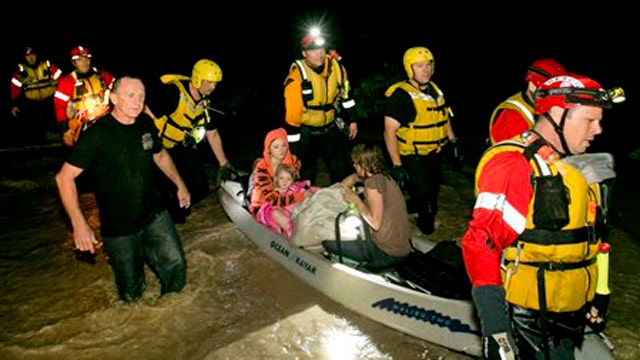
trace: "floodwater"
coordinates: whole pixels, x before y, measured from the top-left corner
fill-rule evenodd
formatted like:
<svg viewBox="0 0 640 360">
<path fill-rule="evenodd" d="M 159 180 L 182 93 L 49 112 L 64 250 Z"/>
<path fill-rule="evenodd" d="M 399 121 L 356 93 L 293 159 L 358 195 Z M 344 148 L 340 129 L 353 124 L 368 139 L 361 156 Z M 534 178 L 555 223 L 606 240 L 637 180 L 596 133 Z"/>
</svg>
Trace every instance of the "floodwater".
<svg viewBox="0 0 640 360">
<path fill-rule="evenodd" d="M 147 289 L 142 299 L 134 305 L 125 305 L 118 300 L 110 269 L 103 254 L 98 255 L 94 265 L 75 259 L 53 181 L 57 160 L 43 156 L 36 160 L 38 171 L 14 171 L 0 176 L 0 285 L 0 359 L 342 359 L 466 359 L 470 357 L 409 336 L 362 317 L 334 302 L 299 280 L 265 255 L 237 230 L 227 217 L 214 193 L 195 207 L 186 224 L 177 225 L 188 260 L 188 284 L 181 293 L 159 297 L 159 285 L 154 275 L 147 269 Z M 638 264 L 640 244 L 627 233 L 614 227 L 611 236 L 611 287 L 613 292 L 610 321 L 605 332 L 615 347 L 614 353 L 617 359 L 640 359 L 640 334 Z M 449 174 L 442 191 L 440 226 L 434 235 L 435 239 L 460 238 L 472 207 L 472 184 L 467 175 Z"/>
</svg>

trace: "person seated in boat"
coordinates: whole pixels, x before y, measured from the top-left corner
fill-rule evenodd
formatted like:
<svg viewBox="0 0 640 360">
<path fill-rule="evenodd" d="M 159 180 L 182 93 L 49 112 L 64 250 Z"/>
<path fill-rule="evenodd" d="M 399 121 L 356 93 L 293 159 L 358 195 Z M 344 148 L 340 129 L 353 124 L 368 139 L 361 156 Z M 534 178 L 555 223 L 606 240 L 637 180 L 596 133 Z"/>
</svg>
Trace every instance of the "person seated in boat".
<svg viewBox="0 0 640 360">
<path fill-rule="evenodd" d="M 264 140 L 263 156 L 254 163 L 253 171 L 251 176 L 252 180 L 250 192 L 250 198 L 249 211 L 255 216 L 257 216 L 262 206 L 267 202 L 272 209 L 278 209 L 274 211 L 263 210 L 258 220 L 263 223 L 269 224 L 274 223 L 278 224 L 277 218 L 282 214 L 279 209 L 283 209 L 290 205 L 299 203 L 313 192 L 309 189 L 292 193 L 288 191 L 280 192 L 278 191 L 275 180 L 276 170 L 280 165 L 287 165 L 297 177 L 299 173 L 301 164 L 297 156 L 290 153 L 286 130 L 282 127 L 269 131 Z"/>
<path fill-rule="evenodd" d="M 291 212 L 298 203 L 292 203 L 286 206 L 276 206 L 269 202 L 264 202 L 260 207 L 256 215 L 257 221 L 268 226 L 270 228 L 280 234 L 290 237 L 292 232 Z M 276 168 L 274 180 L 275 189 L 279 194 L 293 197 L 298 193 L 303 193 L 307 191 L 312 193 L 317 191 L 319 188 L 311 185 L 310 180 L 297 180 L 297 170 L 292 166 L 285 163 L 280 163 Z"/>
<path fill-rule="evenodd" d="M 351 152 L 351 158 L 356 172 L 346 177 L 341 183 L 343 187 L 343 197 L 346 202 L 354 205 L 364 221 L 364 239 L 348 240 L 326 240 L 322 242 L 324 249 L 331 254 L 340 255 L 362 263 L 366 267 L 370 269 L 380 269 L 394 266 L 401 262 L 412 250 L 410 239 L 410 224 L 405 201 L 402 191 L 398 185 L 389 174 L 386 160 L 380 147 L 375 144 L 360 143 L 354 146 Z M 364 183 L 364 188 L 361 196 L 353 187 L 358 183 Z"/>
</svg>

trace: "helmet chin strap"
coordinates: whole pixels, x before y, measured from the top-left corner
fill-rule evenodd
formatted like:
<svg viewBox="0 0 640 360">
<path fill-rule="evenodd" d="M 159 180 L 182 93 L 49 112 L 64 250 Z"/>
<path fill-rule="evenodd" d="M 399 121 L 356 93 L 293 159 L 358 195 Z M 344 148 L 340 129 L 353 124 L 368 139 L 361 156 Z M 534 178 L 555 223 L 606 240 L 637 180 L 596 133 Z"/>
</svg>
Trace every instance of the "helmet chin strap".
<svg viewBox="0 0 640 360">
<path fill-rule="evenodd" d="M 560 151 L 550 144 L 557 152 L 562 153 L 566 155 L 573 155 L 569 149 L 564 135 L 564 126 L 567 114 L 568 114 L 568 109 L 564 109 L 561 119 L 560 124 L 556 124 L 550 116 L 548 112 L 544 113 L 542 117 L 550 123 L 553 127 L 558 136 L 562 146 L 563 152 Z"/>
<path fill-rule="evenodd" d="M 200 91 L 198 87 L 196 87 L 191 81 L 190 83 L 189 82 L 191 88 L 192 87 L 195 91 L 199 98 L 196 102 L 200 102 L 204 97 Z"/>
</svg>

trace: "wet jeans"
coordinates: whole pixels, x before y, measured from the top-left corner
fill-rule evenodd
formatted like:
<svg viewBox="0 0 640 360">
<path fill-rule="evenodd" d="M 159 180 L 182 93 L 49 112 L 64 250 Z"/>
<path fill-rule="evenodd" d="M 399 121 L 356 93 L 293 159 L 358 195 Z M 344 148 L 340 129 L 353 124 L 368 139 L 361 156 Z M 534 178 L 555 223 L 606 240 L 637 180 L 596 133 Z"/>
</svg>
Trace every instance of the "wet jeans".
<svg viewBox="0 0 640 360">
<path fill-rule="evenodd" d="M 131 235 L 105 238 L 104 243 L 114 275 L 117 288 L 120 299 L 129 302 L 135 301 L 141 297 L 146 286 L 144 266 L 146 262 L 159 279 L 161 286 L 161 295 L 172 292 L 179 292 L 186 285 L 186 260 L 183 248 L 175 227 L 167 211 L 159 212 L 149 225 L 139 232 Z"/>
</svg>

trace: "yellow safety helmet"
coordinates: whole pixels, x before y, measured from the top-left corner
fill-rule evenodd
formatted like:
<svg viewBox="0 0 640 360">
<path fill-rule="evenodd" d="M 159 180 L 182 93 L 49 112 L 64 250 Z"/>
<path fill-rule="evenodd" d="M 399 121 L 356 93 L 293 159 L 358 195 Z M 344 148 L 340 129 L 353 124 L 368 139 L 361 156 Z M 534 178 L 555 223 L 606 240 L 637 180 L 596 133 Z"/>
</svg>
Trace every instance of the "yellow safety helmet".
<svg viewBox="0 0 640 360">
<path fill-rule="evenodd" d="M 425 47 L 414 47 L 409 49 L 404 53 L 403 61 L 404 67 L 409 79 L 413 78 L 414 74 L 413 75 L 412 65 L 418 62 L 423 62 L 434 61 L 433 55 L 431 51 Z"/>
<path fill-rule="evenodd" d="M 220 67 L 214 62 L 208 59 L 201 59 L 196 62 L 193 67 L 192 72 L 191 81 L 193 85 L 198 89 L 204 80 L 214 82 L 220 82 L 222 79 L 222 71 Z"/>
</svg>

